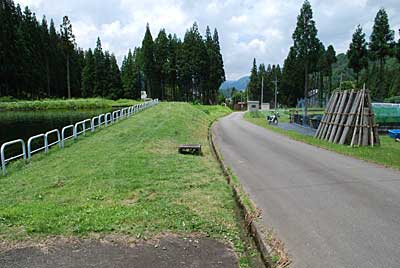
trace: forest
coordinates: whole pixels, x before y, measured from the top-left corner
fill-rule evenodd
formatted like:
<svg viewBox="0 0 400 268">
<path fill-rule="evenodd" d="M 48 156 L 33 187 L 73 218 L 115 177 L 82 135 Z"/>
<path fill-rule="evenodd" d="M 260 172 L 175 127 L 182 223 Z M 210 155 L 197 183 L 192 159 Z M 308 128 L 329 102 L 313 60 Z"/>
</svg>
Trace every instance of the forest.
<svg viewBox="0 0 400 268">
<path fill-rule="evenodd" d="M 1 27 L 0 44 L 0 98 L 30 99 L 53 98 L 100 97 L 113 99 L 126 98 L 139 99 L 141 91 L 146 90 L 148 97 L 164 100 L 190 101 L 206 104 L 212 104 L 216 102 L 220 85 L 226 79 L 217 28 L 212 33 L 208 25 L 203 38 L 195 22 L 191 28 L 187 30 L 182 41 L 174 34 L 169 34 L 162 28 L 154 40 L 151 34 L 150 25 L 146 25 L 146 30 L 141 46 L 129 51 L 125 57 L 120 68 L 115 55 L 111 52 L 103 50 L 99 36 L 94 49 L 82 50 L 76 42 L 71 21 L 66 15 L 58 29 L 53 19 L 48 20 L 45 16 L 39 21 L 34 13 L 27 6 L 22 10 L 21 6 L 10 0 L 0 0 L 0 23 Z"/>
<path fill-rule="evenodd" d="M 305 95 L 309 96 L 313 89 L 318 89 L 318 98 L 321 106 L 329 97 L 332 91 L 341 85 L 342 89 L 349 88 L 360 88 L 365 84 L 371 92 L 372 98 L 376 101 L 394 101 L 400 98 L 400 81 L 400 40 L 395 40 L 395 32 L 391 29 L 387 13 L 383 8 L 379 10 L 375 18 L 371 35 L 368 43 L 366 35 L 360 25 L 357 26 L 346 54 L 337 55 L 333 45 L 325 46 L 318 37 L 318 31 L 314 20 L 311 4 L 306 0 L 298 16 L 296 28 L 292 36 L 294 44 L 290 47 L 288 55 L 284 62 L 283 69 L 278 65 L 268 65 L 266 70 L 264 64 L 256 65 L 256 59 L 254 59 L 247 91 L 250 99 L 260 100 L 261 83 L 264 79 L 264 97 L 263 101 L 273 103 L 273 95 L 275 91 L 274 81 L 278 81 L 279 103 L 285 106 L 292 107 L 296 105 L 298 99 L 304 98 Z M 235 99 L 241 97 L 236 95 Z"/>
</svg>

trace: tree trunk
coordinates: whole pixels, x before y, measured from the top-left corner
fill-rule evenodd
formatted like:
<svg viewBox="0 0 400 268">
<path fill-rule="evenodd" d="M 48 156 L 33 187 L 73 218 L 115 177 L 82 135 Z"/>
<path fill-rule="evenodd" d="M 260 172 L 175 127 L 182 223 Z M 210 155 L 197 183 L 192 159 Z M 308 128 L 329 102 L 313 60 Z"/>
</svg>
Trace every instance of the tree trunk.
<svg viewBox="0 0 400 268">
<path fill-rule="evenodd" d="M 357 72 L 356 75 L 356 88 L 359 89 L 359 72 Z"/>
<path fill-rule="evenodd" d="M 68 96 L 69 100 L 71 98 L 71 94 L 70 79 L 70 69 L 69 54 L 67 54 L 67 84 Z"/>
<path fill-rule="evenodd" d="M 308 90 L 308 63 L 306 63 L 305 66 L 305 80 L 304 97 L 304 117 L 307 117 L 307 106 Z M 305 123 L 304 121 L 303 124 Z"/>
<path fill-rule="evenodd" d="M 46 68 L 47 84 L 47 94 L 49 98 L 51 96 L 50 81 L 50 73 L 49 60 L 47 57 L 46 62 Z"/>
<path fill-rule="evenodd" d="M 379 85 L 378 89 L 379 87 L 379 93 L 378 95 L 380 99 L 382 99 L 384 95 L 383 89 L 384 75 L 384 58 L 381 58 L 380 61 L 380 72 Z"/>
</svg>

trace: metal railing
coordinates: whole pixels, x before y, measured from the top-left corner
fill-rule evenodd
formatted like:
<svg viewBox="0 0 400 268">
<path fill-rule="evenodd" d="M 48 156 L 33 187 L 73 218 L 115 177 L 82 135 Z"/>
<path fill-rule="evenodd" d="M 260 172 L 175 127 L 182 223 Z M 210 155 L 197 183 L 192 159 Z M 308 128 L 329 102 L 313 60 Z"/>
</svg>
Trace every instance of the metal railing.
<svg viewBox="0 0 400 268">
<path fill-rule="evenodd" d="M 6 174 L 6 164 L 11 161 L 19 158 L 22 157 L 25 159 L 26 159 L 26 154 L 25 143 L 22 139 L 18 139 L 13 141 L 7 142 L 2 145 L 0 149 L 1 153 L 0 152 L 1 160 L 2 170 L 4 177 Z M 6 159 L 5 156 L 5 151 L 4 151 L 6 147 L 18 143 L 20 143 L 22 148 L 22 154 Z"/>
<path fill-rule="evenodd" d="M 6 170 L 6 166 L 10 161 L 21 158 L 25 159 L 31 159 L 33 154 L 44 150 L 46 154 L 51 147 L 58 144 L 60 148 L 64 148 L 66 141 L 72 139 L 77 140 L 80 135 L 85 135 L 86 131 L 94 132 L 97 129 L 103 125 L 107 127 L 121 119 L 129 118 L 131 116 L 145 109 L 153 106 L 159 103 L 158 99 L 157 99 L 140 104 L 138 104 L 115 111 L 111 113 L 102 114 L 98 116 L 78 122 L 73 125 L 69 125 L 62 128 L 61 132 L 57 129 L 49 131 L 44 134 L 40 134 L 30 137 L 26 146 L 24 140 L 19 139 L 1 144 L 0 153 L 2 172 L 4 176 L 7 174 Z M 18 155 L 6 158 L 5 153 L 6 148 L 15 144 L 21 144 L 22 153 Z M 42 137 L 45 145 L 33 150 L 32 149 L 32 142 Z M 49 137 L 55 135 L 57 139 L 53 142 L 49 144 Z M 67 130 L 72 130 L 72 135 L 66 136 Z"/>
<path fill-rule="evenodd" d="M 64 148 L 65 142 L 66 141 L 75 137 L 75 132 L 74 125 L 70 125 L 68 126 L 67 126 L 62 129 L 61 136 L 61 148 Z M 67 129 L 72 129 L 72 135 L 65 137 L 65 133 Z"/>
<path fill-rule="evenodd" d="M 27 148 L 27 156 L 29 160 L 33 154 L 40 151 L 45 149 L 45 144 L 41 147 L 34 150 L 32 150 L 32 141 L 37 139 L 39 138 L 43 138 L 43 143 L 45 139 L 45 134 L 40 134 L 33 136 L 28 139 Z"/>
<path fill-rule="evenodd" d="M 56 129 L 46 132 L 45 137 L 45 152 L 48 153 L 50 147 L 52 147 L 54 145 L 59 144 L 60 149 L 61 147 L 61 140 L 60 133 L 58 129 Z M 49 139 L 48 139 L 51 134 L 55 134 L 57 135 L 57 139 L 56 141 L 49 144 Z"/>
<path fill-rule="evenodd" d="M 110 113 L 106 113 L 105 116 L 105 124 L 106 128 L 109 124 L 112 124 L 112 114 Z"/>
</svg>

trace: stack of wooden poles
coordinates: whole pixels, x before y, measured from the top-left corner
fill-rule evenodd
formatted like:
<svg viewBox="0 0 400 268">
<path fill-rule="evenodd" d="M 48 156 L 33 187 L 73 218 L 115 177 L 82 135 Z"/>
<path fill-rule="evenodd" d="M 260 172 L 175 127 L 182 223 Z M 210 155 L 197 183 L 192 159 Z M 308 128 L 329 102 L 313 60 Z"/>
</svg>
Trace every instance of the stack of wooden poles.
<svg viewBox="0 0 400 268">
<path fill-rule="evenodd" d="M 324 115 L 317 131 L 315 137 L 322 140 L 326 140 L 332 143 L 354 146 L 372 146 L 379 145 L 380 143 L 377 126 L 375 123 L 375 116 L 372 110 L 371 99 L 369 91 L 365 87 L 360 90 L 354 90 L 335 91 L 329 101 Z"/>
</svg>

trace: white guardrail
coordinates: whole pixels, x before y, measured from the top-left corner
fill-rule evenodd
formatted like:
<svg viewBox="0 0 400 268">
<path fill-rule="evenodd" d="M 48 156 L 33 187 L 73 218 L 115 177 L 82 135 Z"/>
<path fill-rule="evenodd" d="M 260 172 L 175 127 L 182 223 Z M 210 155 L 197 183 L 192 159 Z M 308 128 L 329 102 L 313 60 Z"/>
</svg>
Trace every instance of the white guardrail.
<svg viewBox="0 0 400 268">
<path fill-rule="evenodd" d="M 73 125 L 66 126 L 62 128 L 61 132 L 57 129 L 52 130 L 45 133 L 36 135 L 29 138 L 26 146 L 24 140 L 19 139 L 2 144 L 0 150 L 1 166 L 3 175 L 6 176 L 6 165 L 11 161 L 21 158 L 30 160 L 33 154 L 37 153 L 43 150 L 47 153 L 51 147 L 58 144 L 60 148 L 64 148 L 66 141 L 72 139 L 77 140 L 79 135 L 85 135 L 86 131 L 90 131 L 93 132 L 103 126 L 107 127 L 122 119 L 127 118 L 143 110 L 151 107 L 159 103 L 158 99 L 124 108 L 110 113 L 102 114 L 98 116 L 78 122 Z M 5 153 L 5 149 L 10 146 L 16 144 L 20 144 L 22 153 L 6 159 Z M 32 150 L 32 142 L 39 139 L 43 140 L 43 146 Z M 54 136 L 57 138 L 55 142 L 49 143 L 49 136 Z M 67 131 L 71 134 L 68 136 Z"/>
</svg>

